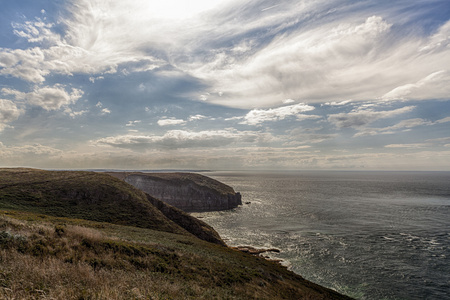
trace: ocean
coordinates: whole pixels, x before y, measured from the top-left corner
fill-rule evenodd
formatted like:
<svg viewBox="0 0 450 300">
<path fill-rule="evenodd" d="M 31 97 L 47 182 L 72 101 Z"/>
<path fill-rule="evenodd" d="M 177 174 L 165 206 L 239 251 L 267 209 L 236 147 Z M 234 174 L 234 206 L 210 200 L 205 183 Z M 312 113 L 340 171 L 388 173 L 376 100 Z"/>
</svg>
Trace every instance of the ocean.
<svg viewBox="0 0 450 300">
<path fill-rule="evenodd" d="M 278 248 L 282 252 L 270 254 L 271 258 L 281 259 L 288 268 L 309 280 L 358 299 L 450 299 L 450 172 L 306 171 L 301 172 L 208 172 L 203 174 L 228 184 L 242 194 L 243 202 L 249 202 L 235 209 L 227 211 L 198 213 L 192 214 L 214 227 L 230 246 L 247 245 L 263 248 Z"/>
</svg>

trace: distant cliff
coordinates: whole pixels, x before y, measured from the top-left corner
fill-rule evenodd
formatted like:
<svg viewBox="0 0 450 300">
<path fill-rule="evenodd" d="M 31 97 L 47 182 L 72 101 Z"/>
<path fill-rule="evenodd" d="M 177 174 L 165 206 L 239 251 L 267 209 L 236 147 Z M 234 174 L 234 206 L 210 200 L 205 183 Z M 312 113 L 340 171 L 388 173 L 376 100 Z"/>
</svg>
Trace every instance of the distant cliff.
<svg viewBox="0 0 450 300">
<path fill-rule="evenodd" d="M 151 173 L 129 172 L 113 172 L 108 174 L 121 179 L 150 195 L 163 201 L 184 211 L 206 211 L 225 210 L 234 208 L 242 204 L 241 195 L 235 192 L 231 187 L 209 177 L 193 173 Z"/>
</svg>

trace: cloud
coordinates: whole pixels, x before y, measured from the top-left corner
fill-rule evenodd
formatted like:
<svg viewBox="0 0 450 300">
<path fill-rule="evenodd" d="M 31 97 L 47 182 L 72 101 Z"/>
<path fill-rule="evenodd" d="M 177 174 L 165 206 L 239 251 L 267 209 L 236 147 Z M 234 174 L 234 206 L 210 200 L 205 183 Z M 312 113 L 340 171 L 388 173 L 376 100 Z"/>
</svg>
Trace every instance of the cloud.
<svg viewBox="0 0 450 300">
<path fill-rule="evenodd" d="M 437 123 L 438 123 L 438 124 L 450 122 L 450 117 L 445 117 L 447 118 L 440 119 L 434 122 Z"/>
<path fill-rule="evenodd" d="M 414 118 L 416 119 L 411 119 L 403 120 L 396 124 L 395 125 L 382 128 L 364 128 L 360 129 L 360 131 L 354 135 L 355 137 L 382 134 L 394 134 L 396 131 L 401 130 L 409 130 L 412 128 L 420 126 L 425 126 L 434 125 L 435 123 L 425 120 L 421 118 Z"/>
<path fill-rule="evenodd" d="M 445 24 L 440 27 L 428 40 L 427 44 L 422 47 L 424 48 L 420 48 L 421 52 L 425 52 L 441 50 L 449 47 L 450 43 L 450 20 L 448 20 Z"/>
<path fill-rule="evenodd" d="M 376 111 L 372 109 L 362 110 L 356 110 L 349 113 L 341 113 L 328 115 L 328 121 L 334 125 L 339 128 L 355 128 L 362 127 L 371 123 L 377 120 L 387 118 L 391 118 L 405 113 L 410 112 L 416 107 L 413 106 L 407 106 L 405 107 L 388 111 Z"/>
<path fill-rule="evenodd" d="M 185 125 L 186 123 L 186 121 L 181 119 L 170 118 L 168 119 L 162 119 L 157 122 L 159 126 L 166 126 L 181 125 Z"/>
<path fill-rule="evenodd" d="M 36 86 L 32 92 L 26 93 L 11 89 L 3 88 L 2 91 L 5 94 L 13 95 L 17 100 L 24 100 L 31 105 L 40 107 L 48 111 L 52 111 L 61 109 L 62 107 L 66 107 L 77 102 L 78 99 L 82 97 L 83 93 L 80 89 L 72 88 L 70 94 L 65 90 L 65 86 L 57 84 L 51 87 L 49 86 L 42 87 Z"/>
<path fill-rule="evenodd" d="M 73 157 L 69 157 L 74 154 L 69 151 L 65 151 L 52 147 L 43 145 L 38 143 L 18 146 L 7 146 L 0 142 L 0 165 L 5 166 L 16 167 L 31 166 L 39 168 L 49 168 L 56 167 L 54 168 L 64 167 L 63 164 L 70 165 L 70 162 Z M 66 157 L 66 162 L 62 159 Z"/>
<path fill-rule="evenodd" d="M 413 84 L 408 84 L 400 86 L 396 88 L 382 96 L 382 100 L 424 100 L 432 98 L 435 99 L 443 99 L 448 100 L 450 93 L 450 70 L 441 70 L 433 73 Z"/>
<path fill-rule="evenodd" d="M 14 22 L 11 26 L 14 28 L 13 33 L 18 36 L 27 39 L 28 43 L 47 42 L 53 44 L 58 42 L 60 39 L 58 35 L 52 32 L 51 28 L 55 25 L 51 23 L 45 23 L 41 18 L 36 18 L 36 21 L 27 21 L 23 24 Z"/>
<path fill-rule="evenodd" d="M 45 51 L 37 47 L 23 50 L 21 49 L 14 49 L 16 50 L 0 48 L 0 75 L 13 76 L 31 82 L 39 83 L 45 81 L 45 78 L 50 72 L 49 68 L 43 66 L 45 55 Z"/>
<path fill-rule="evenodd" d="M 17 107 L 16 104 L 9 100 L 1 99 L 0 100 L 0 132 L 5 128 L 9 126 L 7 124 L 12 122 L 18 119 L 22 112 L 22 110 Z"/>
<path fill-rule="evenodd" d="M 58 149 L 51 147 L 38 144 L 19 146 L 6 146 L 0 142 L 0 157 L 5 163 L 8 159 L 25 157 L 32 158 L 28 156 L 36 157 L 37 156 L 49 156 L 51 157 L 58 156 L 64 153 L 64 152 Z M 7 165 L 11 165 L 11 163 L 18 163 L 14 161 L 10 161 Z"/>
<path fill-rule="evenodd" d="M 101 116 L 106 115 L 111 113 L 110 109 L 106 108 L 103 108 L 100 113 Z"/>
<path fill-rule="evenodd" d="M 141 120 L 133 120 L 135 121 L 130 121 L 124 126 L 131 127 L 132 127 L 136 125 L 137 124 L 141 123 Z"/>
<path fill-rule="evenodd" d="M 378 16 L 368 17 L 363 24 L 337 24 L 330 27 L 326 25 L 309 31 L 296 32 L 291 35 L 281 35 L 253 56 L 243 61 L 236 61 L 231 57 L 217 56 L 216 61 L 210 63 L 209 70 L 203 67 L 198 70 L 197 76 L 206 79 L 221 76 L 214 85 L 215 89 L 223 91 L 225 95 L 232 95 L 234 99 L 229 97 L 207 98 L 213 102 L 233 106 L 246 107 L 253 105 L 265 106 L 269 105 L 281 97 L 286 98 L 296 98 L 320 101 L 332 97 L 361 98 L 364 93 L 360 85 L 363 80 L 372 75 L 368 73 L 364 74 L 359 70 L 349 70 L 349 66 L 359 66 L 364 59 L 369 49 L 376 49 L 378 40 L 390 30 L 391 25 Z M 244 97 L 249 100 L 237 103 L 238 99 Z M 369 89 L 367 81 L 363 84 Z M 223 61 L 232 61 L 228 65 Z M 367 69 L 374 68 L 366 65 Z"/>
<path fill-rule="evenodd" d="M 324 105 L 333 106 L 342 106 L 347 104 L 351 102 L 350 100 L 343 100 L 345 101 L 335 102 L 337 101 L 328 102 L 324 103 Z"/>
<path fill-rule="evenodd" d="M 444 137 L 442 138 L 430 139 L 426 141 L 431 142 L 438 142 L 443 143 L 441 142 L 447 143 L 445 142 L 450 142 L 450 137 Z"/>
<path fill-rule="evenodd" d="M 360 128 L 358 133 L 354 135 L 356 137 L 361 136 L 365 136 L 381 134 L 394 134 L 400 130 L 407 131 L 414 127 L 423 126 L 428 126 L 445 123 L 450 122 L 450 117 L 440 119 L 434 122 L 420 118 L 418 118 L 403 120 L 396 124 L 395 125 L 382 128 Z"/>
<path fill-rule="evenodd" d="M 272 109 L 253 109 L 244 117 L 244 121 L 241 122 L 241 124 L 254 125 L 258 125 L 264 122 L 270 121 L 274 121 L 283 120 L 289 117 L 294 116 L 298 119 L 304 119 L 319 118 L 318 116 L 310 115 L 304 115 L 300 113 L 304 112 L 311 111 L 315 109 L 314 107 L 306 104 L 301 103 L 293 105 L 280 107 Z"/>
<path fill-rule="evenodd" d="M 232 129 L 227 130 L 209 130 L 196 132 L 181 130 L 171 130 L 160 136 L 156 135 L 125 135 L 108 137 L 100 139 L 93 143 L 97 145 L 106 145 L 110 146 L 137 150 L 156 149 L 173 149 L 186 148 L 223 147 L 235 143 L 245 143 L 264 142 L 268 141 L 272 137 L 260 133 L 248 131 L 239 131 Z"/>
<path fill-rule="evenodd" d="M 203 115 L 197 114 L 198 115 L 194 115 L 189 117 L 189 121 L 193 121 L 205 119 L 209 118 Z"/>
<path fill-rule="evenodd" d="M 392 18 L 383 18 L 387 11 L 380 11 L 379 15 L 368 16 L 364 21 L 359 16 L 367 14 L 369 10 L 365 11 L 349 11 L 328 19 L 320 16 L 325 3 L 307 4 L 301 3 L 305 6 L 292 9 L 298 13 L 292 29 L 286 31 L 278 22 L 281 15 L 285 16 L 284 25 L 292 20 L 287 8 L 274 14 L 274 20 L 270 20 L 266 28 L 272 28 L 278 34 L 268 37 L 269 43 L 256 45 L 244 55 L 239 55 L 225 48 L 211 50 L 199 64 L 176 64 L 180 68 L 206 81 L 212 86 L 211 91 L 218 90 L 223 91 L 223 96 L 219 97 L 211 93 L 205 100 L 223 105 L 242 108 L 275 106 L 279 98 L 293 98 L 311 102 L 333 101 L 337 98 L 361 100 L 378 99 L 397 87 L 425 78 L 450 63 L 450 47 L 442 46 L 425 51 L 421 49 L 430 44 L 437 45 L 443 38 L 448 44 L 447 33 L 450 22 L 438 29 L 436 34 L 430 37 L 413 34 L 406 35 L 399 31 L 401 26 L 392 26 L 401 21 L 395 15 L 400 7 L 392 7 Z M 444 86 L 445 78 L 440 78 L 439 82 L 421 89 L 420 97 L 425 99 L 445 97 L 448 88 Z M 237 23 L 235 37 L 245 36 L 246 30 L 255 29 L 244 23 Z M 314 24 L 302 19 L 302 15 L 316 15 Z M 247 23 L 256 27 L 261 25 L 263 18 Z"/>
<path fill-rule="evenodd" d="M 390 144 L 385 146 L 385 148 L 401 148 L 416 149 L 421 148 L 430 147 L 431 145 L 427 143 L 418 143 L 414 144 Z"/>
<path fill-rule="evenodd" d="M 281 102 L 284 104 L 288 104 L 295 103 L 295 100 L 291 99 L 286 99 Z"/>
<path fill-rule="evenodd" d="M 164 60 L 145 53 L 131 39 L 123 40 L 125 24 L 120 24 L 121 18 L 114 14 L 123 13 L 118 11 L 108 14 L 104 13 L 105 1 L 89 1 L 79 0 L 67 6 L 69 13 L 58 21 L 60 29 L 64 27 L 63 35 L 56 33 L 55 24 L 46 22 L 40 19 L 36 21 L 26 21 L 22 24 L 13 22 L 14 33 L 18 36 L 25 39 L 30 43 L 37 44 L 33 48 L 23 49 L 16 49 L 0 48 L 0 75 L 7 75 L 19 78 L 30 82 L 39 83 L 44 82 L 49 74 L 53 73 L 67 75 L 79 74 L 98 75 L 116 73 L 120 66 L 126 65 L 128 72 L 141 72 L 151 70 L 166 64 Z M 111 1 L 110 8 L 115 5 Z M 102 79 L 102 75 L 95 78 Z M 135 39 L 137 35 L 132 35 Z"/>
<path fill-rule="evenodd" d="M 450 64 L 448 41 L 450 20 L 428 36 L 417 33 L 405 35 L 401 30 L 404 19 L 420 17 L 404 14 L 404 3 L 389 5 L 350 5 L 341 1 L 286 1 L 275 6 L 263 1 L 191 1 L 188 6 L 171 0 L 161 2 L 138 0 L 128 3 L 106 0 L 76 0 L 67 2 L 59 20 L 53 23 L 40 19 L 13 24 L 13 32 L 33 46 L 23 49 L 0 48 L 0 75 L 17 77 L 30 82 L 43 83 L 49 75 L 58 74 L 66 75 L 87 74 L 94 82 L 105 74 L 143 72 L 162 68 L 171 69 L 193 77 L 203 83 L 206 88 L 189 97 L 223 105 L 248 109 L 273 107 L 279 104 L 279 99 L 297 99 L 310 102 L 331 102 L 337 99 L 353 99 L 360 100 L 390 98 L 398 94 L 403 97 L 438 98 L 449 94 L 444 84 L 448 74 L 426 79 L 437 71 L 449 72 L 441 67 Z M 419 92 L 411 91 L 409 84 L 420 86 Z M 429 82 L 421 86 L 422 79 Z"/>
<path fill-rule="evenodd" d="M 89 112 L 88 110 L 75 111 L 71 110 L 73 109 L 67 108 L 63 111 L 72 118 L 75 118 L 83 115 Z"/>
</svg>

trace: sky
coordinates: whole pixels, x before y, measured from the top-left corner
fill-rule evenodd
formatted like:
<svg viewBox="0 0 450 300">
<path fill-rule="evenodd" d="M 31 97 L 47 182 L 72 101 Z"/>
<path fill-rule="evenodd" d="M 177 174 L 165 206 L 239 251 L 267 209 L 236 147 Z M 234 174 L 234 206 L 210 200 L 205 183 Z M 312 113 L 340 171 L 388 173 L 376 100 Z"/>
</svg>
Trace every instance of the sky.
<svg viewBox="0 0 450 300">
<path fill-rule="evenodd" d="M 450 4 L 448 0 L 403 0 L 389 1 L 367 0 L 189 0 L 134 0 L 130 1 L 108 0 L 0 0 L 0 166 L 57 169 L 88 169 L 267 170 L 433 170 L 450 171 Z"/>
</svg>

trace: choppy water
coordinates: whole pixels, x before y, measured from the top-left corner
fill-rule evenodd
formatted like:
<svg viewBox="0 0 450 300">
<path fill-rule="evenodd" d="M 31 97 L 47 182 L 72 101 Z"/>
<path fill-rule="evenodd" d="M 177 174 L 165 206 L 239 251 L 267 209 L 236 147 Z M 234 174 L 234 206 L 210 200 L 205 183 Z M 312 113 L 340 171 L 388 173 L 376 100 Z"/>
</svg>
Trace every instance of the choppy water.
<svg viewBox="0 0 450 300">
<path fill-rule="evenodd" d="M 251 203 L 230 211 L 202 213 L 194 214 L 214 227 L 230 245 L 252 245 L 258 247 L 276 247 L 283 251 L 275 257 L 283 259 L 290 269 L 307 279 L 359 299 L 450 299 L 450 172 L 357 172 L 323 171 L 319 172 L 250 173 L 214 172 L 204 174 L 231 186 L 243 194 L 243 201 Z"/>
</svg>

